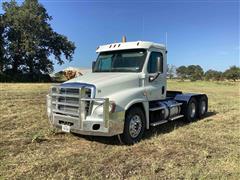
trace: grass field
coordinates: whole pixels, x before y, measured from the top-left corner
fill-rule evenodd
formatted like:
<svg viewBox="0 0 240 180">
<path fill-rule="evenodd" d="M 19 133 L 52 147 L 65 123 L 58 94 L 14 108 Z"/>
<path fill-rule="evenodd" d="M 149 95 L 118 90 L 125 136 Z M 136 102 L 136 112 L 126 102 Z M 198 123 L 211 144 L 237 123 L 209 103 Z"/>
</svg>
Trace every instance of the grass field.
<svg viewBox="0 0 240 180">
<path fill-rule="evenodd" d="M 0 84 L 0 179 L 103 179 L 197 179 L 240 179 L 240 83 L 189 82 L 180 82 L 170 81 L 168 84 L 170 90 L 181 90 L 185 92 L 196 92 L 207 93 L 209 97 L 209 112 L 208 117 L 193 123 L 187 124 L 182 121 L 178 121 L 166 124 L 153 129 L 147 132 L 143 141 L 133 146 L 127 146 L 119 145 L 116 137 L 109 138 L 89 137 L 61 133 L 51 130 L 46 114 L 45 97 L 51 84 Z"/>
</svg>

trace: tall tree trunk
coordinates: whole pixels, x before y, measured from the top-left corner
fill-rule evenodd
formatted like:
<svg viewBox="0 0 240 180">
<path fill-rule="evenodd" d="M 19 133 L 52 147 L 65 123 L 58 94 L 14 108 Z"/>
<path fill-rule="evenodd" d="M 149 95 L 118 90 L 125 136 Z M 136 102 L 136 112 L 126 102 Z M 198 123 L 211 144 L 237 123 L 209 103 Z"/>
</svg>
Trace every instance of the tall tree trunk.
<svg viewBox="0 0 240 180">
<path fill-rule="evenodd" d="M 14 74 L 18 72 L 18 68 L 20 65 L 21 60 L 19 55 L 15 55 L 13 59 L 12 68 L 12 70 Z"/>
<path fill-rule="evenodd" d="M 0 73 L 4 72 L 3 71 L 3 65 L 4 64 L 0 63 Z"/>
<path fill-rule="evenodd" d="M 27 65 L 29 68 L 29 73 L 32 74 L 34 73 L 34 67 L 33 60 L 33 56 L 32 58 L 31 56 L 27 58 Z"/>
</svg>

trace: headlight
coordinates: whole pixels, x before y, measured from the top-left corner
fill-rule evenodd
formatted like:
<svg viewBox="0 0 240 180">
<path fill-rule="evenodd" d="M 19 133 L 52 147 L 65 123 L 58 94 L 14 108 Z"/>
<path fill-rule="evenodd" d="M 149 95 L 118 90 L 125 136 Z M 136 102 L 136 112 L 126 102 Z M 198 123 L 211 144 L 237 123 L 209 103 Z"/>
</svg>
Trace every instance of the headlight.
<svg viewBox="0 0 240 180">
<path fill-rule="evenodd" d="M 98 106 L 94 109 L 94 110 L 92 114 L 92 115 L 94 118 L 103 119 L 103 111 L 104 113 L 103 108 L 103 104 L 102 104 Z"/>
<path fill-rule="evenodd" d="M 103 104 L 101 104 L 97 106 L 93 111 L 92 115 L 93 117 L 103 119 L 104 109 Z M 109 113 L 111 113 L 115 112 L 116 105 L 115 102 L 111 101 L 110 100 L 109 107 Z"/>
</svg>

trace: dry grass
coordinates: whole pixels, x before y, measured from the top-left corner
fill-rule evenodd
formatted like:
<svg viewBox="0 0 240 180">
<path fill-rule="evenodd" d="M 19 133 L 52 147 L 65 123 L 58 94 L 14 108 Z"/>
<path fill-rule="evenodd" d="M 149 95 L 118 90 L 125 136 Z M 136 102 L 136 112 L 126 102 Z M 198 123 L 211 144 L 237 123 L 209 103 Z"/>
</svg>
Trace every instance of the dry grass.
<svg viewBox="0 0 240 180">
<path fill-rule="evenodd" d="M 227 83 L 189 82 L 181 82 L 169 81 L 169 89 L 178 90 L 207 93 L 209 97 L 209 109 L 211 113 L 205 119 L 189 124 L 179 121 L 174 122 L 152 129 L 146 133 L 144 140 L 137 144 L 132 146 L 122 146 L 118 144 L 117 137 L 107 138 L 88 137 L 59 133 L 51 130 L 46 115 L 45 98 L 50 84 L 0 84 L 0 133 L 1 137 L 0 142 L 0 179 L 84 179 L 190 179 L 240 179 L 240 117 L 240 88 L 239 84 Z"/>
</svg>

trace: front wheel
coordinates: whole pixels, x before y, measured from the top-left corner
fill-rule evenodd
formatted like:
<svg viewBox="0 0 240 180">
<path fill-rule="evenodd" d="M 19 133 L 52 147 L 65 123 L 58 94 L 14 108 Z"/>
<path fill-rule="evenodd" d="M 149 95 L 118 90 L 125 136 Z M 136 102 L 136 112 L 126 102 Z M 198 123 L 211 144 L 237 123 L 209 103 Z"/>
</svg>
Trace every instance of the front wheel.
<svg viewBox="0 0 240 180">
<path fill-rule="evenodd" d="M 126 112 L 124 127 L 124 131 L 123 134 L 120 135 L 122 142 L 129 145 L 136 143 L 140 141 L 144 133 L 146 125 L 145 120 L 145 116 L 142 109 L 138 107 L 133 107 Z"/>
</svg>

